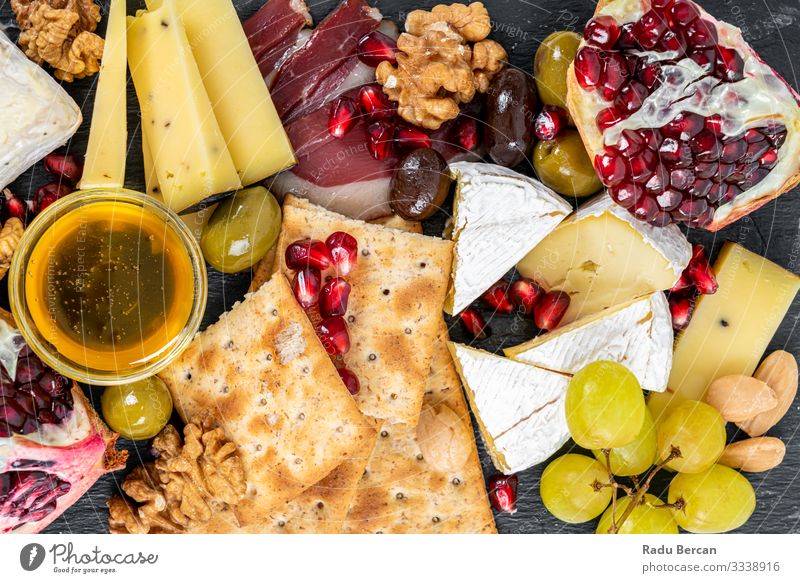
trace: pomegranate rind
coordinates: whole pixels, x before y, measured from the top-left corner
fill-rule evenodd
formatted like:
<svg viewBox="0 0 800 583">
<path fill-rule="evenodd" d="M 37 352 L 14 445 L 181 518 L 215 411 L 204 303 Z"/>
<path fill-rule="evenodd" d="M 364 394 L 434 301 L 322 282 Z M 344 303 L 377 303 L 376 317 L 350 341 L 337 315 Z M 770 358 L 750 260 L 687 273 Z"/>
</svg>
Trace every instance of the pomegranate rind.
<svg viewBox="0 0 800 583">
<path fill-rule="evenodd" d="M 769 67 L 744 39 L 740 29 L 718 20 L 704 10 L 699 4 L 695 3 L 699 9 L 701 17 L 715 24 L 718 30 L 723 27 L 720 38 L 724 45 L 735 48 L 744 54 L 750 54 L 759 64 L 768 69 L 773 76 L 786 87 L 795 100 L 793 106 L 769 116 L 769 120 L 776 120 L 787 127 L 787 138 L 779 152 L 779 161 L 765 180 L 744 192 L 731 202 L 717 208 L 713 219 L 704 229 L 710 231 L 717 231 L 754 211 L 800 184 L 800 128 L 800 95 L 778 74 Z M 596 114 L 608 104 L 599 97 L 583 89 L 578 83 L 572 63 L 567 71 L 567 106 L 592 162 L 605 148 L 603 133 L 596 126 Z M 650 8 L 650 0 L 599 0 L 594 14 L 610 14 L 619 20 L 619 14 L 625 14 L 625 22 L 635 21 Z M 784 178 L 777 184 L 771 184 L 765 189 L 764 184 L 776 170 Z M 578 50 L 588 44 L 582 38 Z"/>
</svg>

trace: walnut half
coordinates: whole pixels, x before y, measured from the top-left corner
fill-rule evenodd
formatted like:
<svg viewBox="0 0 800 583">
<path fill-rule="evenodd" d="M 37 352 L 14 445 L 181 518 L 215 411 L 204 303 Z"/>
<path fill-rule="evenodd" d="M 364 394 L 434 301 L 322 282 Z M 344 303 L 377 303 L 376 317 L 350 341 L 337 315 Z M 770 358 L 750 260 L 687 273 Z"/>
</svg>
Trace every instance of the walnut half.
<svg viewBox="0 0 800 583">
<path fill-rule="evenodd" d="M 22 221 L 15 217 L 9 217 L 0 230 L 0 280 L 4 277 L 10 267 L 12 258 L 22 236 L 24 228 Z"/>
<path fill-rule="evenodd" d="M 108 501 L 110 532 L 115 533 L 143 534 L 148 533 L 182 533 L 210 521 L 213 513 L 224 510 L 240 501 L 246 493 L 245 473 L 234 443 L 226 440 L 223 429 L 213 427 L 209 419 L 197 420 L 185 425 L 183 442 L 175 428 L 169 425 L 153 440 L 153 448 L 158 454 L 156 461 L 134 469 L 123 482 L 122 489 L 136 504 L 131 504 L 120 496 L 113 497 Z"/>
</svg>

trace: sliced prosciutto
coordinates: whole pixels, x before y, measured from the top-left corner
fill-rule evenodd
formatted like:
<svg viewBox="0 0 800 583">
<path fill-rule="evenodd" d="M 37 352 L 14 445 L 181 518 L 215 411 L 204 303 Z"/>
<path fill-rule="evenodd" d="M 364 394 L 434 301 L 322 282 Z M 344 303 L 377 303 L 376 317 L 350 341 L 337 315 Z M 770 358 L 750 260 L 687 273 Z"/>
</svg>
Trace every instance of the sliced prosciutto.
<svg viewBox="0 0 800 583">
<path fill-rule="evenodd" d="M 252 51 L 255 57 L 262 75 L 267 78 L 279 65 L 284 56 L 302 37 L 300 33 L 307 26 L 312 25 L 312 19 L 304 0 L 270 0 L 252 16 L 242 24 Z"/>
</svg>

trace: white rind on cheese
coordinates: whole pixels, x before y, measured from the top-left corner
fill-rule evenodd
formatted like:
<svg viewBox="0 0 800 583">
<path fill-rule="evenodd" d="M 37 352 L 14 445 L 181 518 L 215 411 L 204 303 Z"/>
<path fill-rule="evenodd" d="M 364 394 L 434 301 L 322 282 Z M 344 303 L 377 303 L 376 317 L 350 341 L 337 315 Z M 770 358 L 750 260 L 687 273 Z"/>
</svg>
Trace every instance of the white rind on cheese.
<svg viewBox="0 0 800 583">
<path fill-rule="evenodd" d="M 4 188 L 31 166 L 47 154 L 63 144 L 76 132 L 82 120 L 80 108 L 55 80 L 40 67 L 28 59 L 0 29 L 0 189 Z"/>
<path fill-rule="evenodd" d="M 449 347 L 491 458 L 498 469 L 507 474 L 520 471 L 546 460 L 568 441 L 570 436 L 566 421 L 564 405 L 569 376 L 542 369 L 459 344 L 450 342 Z"/>
<path fill-rule="evenodd" d="M 615 308 L 611 308 L 540 336 L 528 342 L 505 350 L 507 357 L 543 368 L 567 374 L 574 374 L 590 363 L 601 360 L 608 360 L 623 364 L 637 377 L 643 389 L 658 392 L 666 390 L 672 363 L 673 330 L 669 307 L 663 293 L 657 292 L 649 296 Z"/>
<path fill-rule="evenodd" d="M 666 259 L 675 274 L 676 282 L 690 261 L 692 254 L 692 247 L 677 225 L 673 224 L 662 227 L 653 226 L 637 219 L 625 209 L 616 204 L 607 192 L 591 200 L 576 210 L 574 219 L 579 220 L 591 216 L 600 216 L 606 213 L 610 213 L 629 224 L 640 235 L 642 240 Z"/>
<path fill-rule="evenodd" d="M 452 314 L 459 313 L 501 277 L 533 248 L 571 212 L 571 206 L 555 193 L 537 181 L 500 166 L 481 163 L 460 162 L 449 165 L 458 184 L 454 204 L 453 237 L 455 244 L 451 283 L 446 310 Z"/>
</svg>

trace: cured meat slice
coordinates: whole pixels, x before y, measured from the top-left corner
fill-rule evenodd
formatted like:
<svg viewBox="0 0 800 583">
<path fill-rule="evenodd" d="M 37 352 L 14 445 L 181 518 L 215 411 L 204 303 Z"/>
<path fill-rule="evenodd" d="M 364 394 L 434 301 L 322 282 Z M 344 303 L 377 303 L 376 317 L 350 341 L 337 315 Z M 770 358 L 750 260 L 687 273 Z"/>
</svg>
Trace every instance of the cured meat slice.
<svg viewBox="0 0 800 583">
<path fill-rule="evenodd" d="M 278 66 L 285 53 L 296 43 L 301 32 L 307 26 L 312 25 L 312 19 L 304 0 L 270 0 L 251 17 L 243 23 L 245 33 L 262 75 L 266 77 Z"/>
</svg>

